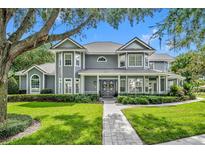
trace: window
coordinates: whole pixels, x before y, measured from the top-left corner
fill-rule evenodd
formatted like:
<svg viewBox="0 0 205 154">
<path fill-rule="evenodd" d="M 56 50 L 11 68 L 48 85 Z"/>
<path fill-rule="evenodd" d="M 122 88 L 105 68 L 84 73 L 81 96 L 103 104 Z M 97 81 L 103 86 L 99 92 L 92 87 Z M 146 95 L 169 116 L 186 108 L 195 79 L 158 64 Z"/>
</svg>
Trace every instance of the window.
<svg viewBox="0 0 205 154">
<path fill-rule="evenodd" d="M 80 67 L 81 63 L 81 55 L 80 54 L 76 54 L 75 57 L 75 66 Z"/>
<path fill-rule="evenodd" d="M 130 93 L 141 93 L 143 89 L 143 79 L 141 78 L 133 78 L 128 80 L 128 85 L 129 89 L 128 89 Z"/>
<path fill-rule="evenodd" d="M 121 93 L 126 92 L 126 80 L 124 79 L 120 79 L 120 92 L 123 92 Z"/>
<path fill-rule="evenodd" d="M 59 78 L 58 83 L 58 94 L 62 94 L 62 78 Z"/>
<path fill-rule="evenodd" d="M 72 79 L 70 78 L 65 78 L 64 81 L 64 93 L 67 94 L 73 93 L 72 92 Z"/>
<path fill-rule="evenodd" d="M 154 63 L 153 62 L 149 62 L 149 65 L 150 69 L 154 69 Z"/>
<path fill-rule="evenodd" d="M 62 54 L 59 54 L 58 57 L 59 67 L 63 66 L 62 65 Z"/>
<path fill-rule="evenodd" d="M 104 56 L 100 56 L 99 58 L 98 56 L 97 62 L 107 62 L 107 60 Z"/>
<path fill-rule="evenodd" d="M 39 91 L 40 89 L 40 79 L 39 75 L 32 75 L 31 80 L 31 88 L 32 90 L 36 90 Z"/>
<path fill-rule="evenodd" d="M 165 78 L 163 77 L 162 76 L 160 80 L 161 84 L 160 82 L 161 88 L 160 86 L 160 91 L 163 91 L 161 92 L 165 91 L 165 86 L 166 82 L 165 84 Z"/>
<path fill-rule="evenodd" d="M 72 54 L 71 53 L 67 53 L 65 54 L 64 55 L 64 65 L 67 66 L 72 66 Z"/>
<path fill-rule="evenodd" d="M 142 58 L 143 60 L 143 55 L 139 54 L 129 54 L 129 65 L 130 67 L 134 67 L 143 66 L 142 63 L 143 63 Z"/>
<path fill-rule="evenodd" d="M 120 55 L 119 59 L 120 63 L 120 67 L 125 67 L 125 58 L 126 60 L 125 55 Z"/>
<path fill-rule="evenodd" d="M 75 85 L 76 91 L 75 91 L 77 94 L 80 93 L 80 79 L 76 78 L 75 81 Z"/>
<path fill-rule="evenodd" d="M 145 56 L 145 66 L 148 67 L 148 56 L 147 55 L 143 55 Z"/>
</svg>

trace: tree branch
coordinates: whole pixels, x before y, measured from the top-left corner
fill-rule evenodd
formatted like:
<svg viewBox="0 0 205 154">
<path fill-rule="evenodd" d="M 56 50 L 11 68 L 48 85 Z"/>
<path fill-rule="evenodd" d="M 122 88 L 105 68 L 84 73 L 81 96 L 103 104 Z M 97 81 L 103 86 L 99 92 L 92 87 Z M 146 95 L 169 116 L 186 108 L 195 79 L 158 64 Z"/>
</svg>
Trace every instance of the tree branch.
<svg viewBox="0 0 205 154">
<path fill-rule="evenodd" d="M 48 40 L 48 34 L 50 30 L 54 24 L 56 19 L 58 16 L 60 9 L 53 9 L 53 10 L 50 15 L 50 16 L 47 21 L 46 21 L 44 25 L 40 30 L 41 31 L 37 32 L 36 33 L 21 41 L 19 41 L 11 46 L 10 59 L 12 60 L 16 57 L 22 53 L 26 51 L 37 47 L 41 45 Z"/>
<path fill-rule="evenodd" d="M 12 43 L 18 41 L 26 31 L 26 30 L 30 28 L 33 24 L 31 20 L 31 18 L 34 14 L 35 16 L 35 9 L 32 8 L 30 9 L 29 10 L 21 23 L 19 28 L 10 36 L 8 40 Z"/>
</svg>

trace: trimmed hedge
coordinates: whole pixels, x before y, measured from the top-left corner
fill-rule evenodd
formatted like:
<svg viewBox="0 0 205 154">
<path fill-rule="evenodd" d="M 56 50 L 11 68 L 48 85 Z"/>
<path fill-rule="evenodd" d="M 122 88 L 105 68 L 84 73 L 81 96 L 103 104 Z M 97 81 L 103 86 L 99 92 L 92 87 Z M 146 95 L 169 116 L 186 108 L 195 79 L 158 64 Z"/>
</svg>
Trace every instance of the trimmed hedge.
<svg viewBox="0 0 205 154">
<path fill-rule="evenodd" d="M 32 124 L 32 118 L 30 116 L 26 115 L 10 114 L 8 114 L 8 117 L 6 123 L 2 125 L 1 123 L 0 128 L 0 140 L 3 140 L 9 137 L 17 134 L 18 133 L 22 132 Z"/>
<path fill-rule="evenodd" d="M 118 96 L 117 99 L 118 103 L 127 104 L 156 104 L 169 103 L 183 101 L 188 100 L 195 99 L 195 97 L 185 96 L 180 97 L 172 96 L 157 96 L 149 95 L 151 96 L 147 95 L 148 96 L 142 95 L 134 95 L 130 96 Z"/>
<path fill-rule="evenodd" d="M 8 97 L 8 101 L 11 102 L 23 102 L 32 101 L 49 102 L 69 102 L 82 103 L 86 103 L 97 102 L 99 100 L 99 96 L 96 94 L 35 94 L 37 95 L 29 94 L 25 94 L 21 95 L 9 95 Z"/>
<path fill-rule="evenodd" d="M 41 94 L 54 94 L 54 91 L 51 89 L 42 89 L 40 93 Z"/>
</svg>

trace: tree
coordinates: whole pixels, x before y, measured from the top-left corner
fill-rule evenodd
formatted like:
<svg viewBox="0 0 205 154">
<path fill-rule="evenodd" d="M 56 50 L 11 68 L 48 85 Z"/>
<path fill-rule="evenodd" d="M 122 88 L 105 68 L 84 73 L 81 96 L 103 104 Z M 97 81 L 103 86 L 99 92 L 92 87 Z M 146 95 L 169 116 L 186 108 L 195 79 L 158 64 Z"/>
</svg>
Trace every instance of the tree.
<svg viewBox="0 0 205 154">
<path fill-rule="evenodd" d="M 164 35 L 168 35 L 168 37 L 167 44 L 171 47 L 169 48 L 174 49 L 189 48 L 193 46 L 199 49 L 205 46 L 205 9 L 200 9 L 196 8 L 190 9 L 180 9 L 176 8 L 178 9 L 170 9 L 168 10 L 168 14 L 165 18 L 165 19 L 155 25 L 154 27 L 157 27 L 158 30 L 156 32 L 152 37 L 153 38 L 159 38 L 161 39 Z"/>
<path fill-rule="evenodd" d="M 205 65 L 204 50 L 200 50 L 202 51 L 190 51 L 186 53 L 179 55 L 172 64 L 171 69 L 172 71 L 185 77 L 187 82 L 191 82 L 196 83 L 196 82 L 199 78 L 201 76 L 205 75 Z"/>
<path fill-rule="evenodd" d="M 30 51 L 26 52 L 21 55 L 18 56 L 14 61 L 11 66 L 10 73 L 11 71 L 11 75 L 16 72 L 22 70 L 27 69 L 35 64 L 38 65 L 46 63 L 54 62 L 54 55 L 53 53 L 48 51 L 50 45 L 44 45 Z"/>
<path fill-rule="evenodd" d="M 128 19 L 131 24 L 136 23 L 143 20 L 145 16 L 152 16 L 154 10 L 150 9 L 36 9 L 32 8 L 30 9 L 0 9 L 0 123 L 5 121 L 7 114 L 7 89 L 8 73 L 10 69 L 12 64 L 17 57 L 25 52 L 36 48 L 44 44 L 51 42 L 58 41 L 71 36 L 76 35 L 82 34 L 82 30 L 87 28 L 96 27 L 98 22 L 103 21 L 108 23 L 116 29 L 123 20 Z M 62 24 L 67 25 L 67 27 L 62 33 L 58 33 L 54 30 Z M 13 23 L 14 31 L 9 30 L 8 25 Z"/>
</svg>

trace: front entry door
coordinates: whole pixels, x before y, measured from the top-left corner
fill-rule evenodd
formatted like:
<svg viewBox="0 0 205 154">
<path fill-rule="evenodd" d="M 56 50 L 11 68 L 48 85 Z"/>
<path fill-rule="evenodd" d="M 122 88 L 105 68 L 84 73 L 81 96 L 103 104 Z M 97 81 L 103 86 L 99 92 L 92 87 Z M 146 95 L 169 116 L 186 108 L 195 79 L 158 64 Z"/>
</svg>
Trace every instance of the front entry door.
<svg viewBox="0 0 205 154">
<path fill-rule="evenodd" d="M 150 89 L 149 87 L 149 93 L 153 94 L 157 92 L 157 82 L 155 81 L 150 81 L 149 84 Z"/>
<path fill-rule="evenodd" d="M 100 90 L 102 98 L 103 97 L 113 97 L 115 95 L 116 85 L 116 81 L 114 80 L 101 80 Z"/>
</svg>

